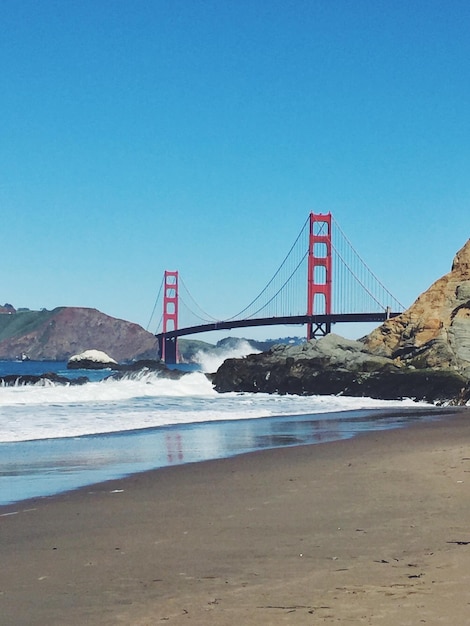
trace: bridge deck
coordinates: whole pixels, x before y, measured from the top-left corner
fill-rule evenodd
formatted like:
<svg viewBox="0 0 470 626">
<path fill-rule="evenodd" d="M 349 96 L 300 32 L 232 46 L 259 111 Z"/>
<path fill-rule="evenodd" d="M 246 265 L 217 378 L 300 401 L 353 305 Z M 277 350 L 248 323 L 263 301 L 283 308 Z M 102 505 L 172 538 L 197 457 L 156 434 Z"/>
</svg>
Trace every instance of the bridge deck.
<svg viewBox="0 0 470 626">
<path fill-rule="evenodd" d="M 377 313 L 358 313 L 336 314 L 305 315 L 263 318 L 259 318 L 240 320 L 221 321 L 188 327 L 157 334 L 158 339 L 167 339 L 205 332 L 237 328 L 262 326 L 277 325 L 292 325 L 315 324 L 313 325 L 355 322 L 384 322 L 386 319 L 395 317 L 401 314 L 401 312 L 379 312 Z"/>
</svg>

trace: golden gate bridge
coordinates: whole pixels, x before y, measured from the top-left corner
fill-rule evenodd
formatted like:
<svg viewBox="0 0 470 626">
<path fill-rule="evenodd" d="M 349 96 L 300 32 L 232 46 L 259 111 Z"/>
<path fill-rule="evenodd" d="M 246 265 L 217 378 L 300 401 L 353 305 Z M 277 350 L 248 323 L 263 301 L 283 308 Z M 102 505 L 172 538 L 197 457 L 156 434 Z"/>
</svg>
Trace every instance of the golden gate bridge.
<svg viewBox="0 0 470 626">
<path fill-rule="evenodd" d="M 216 330 L 273 325 L 307 325 L 307 340 L 329 334 L 333 324 L 343 322 L 382 322 L 403 312 L 404 307 L 386 288 L 361 258 L 330 213 L 324 214 L 310 213 L 289 251 L 272 277 L 255 298 L 238 313 L 227 319 L 217 319 L 204 312 L 190 293 L 178 271 L 165 271 L 149 324 L 160 303 L 162 312 L 156 334 L 159 341 L 161 358 L 168 364 L 177 363 L 177 337 Z"/>
</svg>

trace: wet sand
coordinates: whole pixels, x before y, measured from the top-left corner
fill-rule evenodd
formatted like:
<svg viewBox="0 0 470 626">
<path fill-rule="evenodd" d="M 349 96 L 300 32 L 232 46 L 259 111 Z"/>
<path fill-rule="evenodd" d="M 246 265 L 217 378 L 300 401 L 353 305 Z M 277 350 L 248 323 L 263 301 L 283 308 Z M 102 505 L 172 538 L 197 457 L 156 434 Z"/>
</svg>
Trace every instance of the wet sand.
<svg viewBox="0 0 470 626">
<path fill-rule="evenodd" d="M 405 429 L 372 433 L 344 441 L 260 452 L 233 458 L 163 469 L 89 487 L 64 495 L 0 507 L 0 621 L 2 625 L 187 624 L 199 625 L 356 624 L 405 625 L 470 624 L 470 409 L 438 422 L 414 425 Z"/>
</svg>

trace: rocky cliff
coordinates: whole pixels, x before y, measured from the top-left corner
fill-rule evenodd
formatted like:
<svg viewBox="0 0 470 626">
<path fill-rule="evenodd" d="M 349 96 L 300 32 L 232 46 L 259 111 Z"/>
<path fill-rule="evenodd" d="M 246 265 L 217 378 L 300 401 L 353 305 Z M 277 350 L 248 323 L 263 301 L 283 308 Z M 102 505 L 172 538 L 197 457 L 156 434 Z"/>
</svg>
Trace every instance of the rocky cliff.
<svg viewBox="0 0 470 626">
<path fill-rule="evenodd" d="M 72 307 L 63 307 L 48 311 L 29 311 L 0 316 L 0 359 L 9 360 L 24 355 L 33 360 L 66 360 L 71 356 L 89 349 L 102 350 L 118 361 L 142 358 L 157 358 L 158 345 L 155 336 L 136 324 L 108 316 L 95 309 Z"/>
<path fill-rule="evenodd" d="M 450 272 L 437 281 L 402 315 L 386 322 L 361 341 L 352 341 L 333 335 L 306 343 L 302 346 L 277 346 L 264 353 L 225 361 L 214 376 L 214 386 L 219 391 L 240 391 L 309 394 L 342 394 L 390 399 L 409 397 L 432 402 L 451 402 L 455 404 L 466 404 L 470 399 L 470 239 L 456 255 Z"/>
<path fill-rule="evenodd" d="M 438 280 L 416 300 L 412 306 L 403 314 L 386 322 L 371 333 L 364 340 L 365 348 L 373 354 L 392 358 L 404 364 L 420 368 L 452 369 L 470 378 L 470 239 L 455 256 L 451 271 Z"/>
</svg>

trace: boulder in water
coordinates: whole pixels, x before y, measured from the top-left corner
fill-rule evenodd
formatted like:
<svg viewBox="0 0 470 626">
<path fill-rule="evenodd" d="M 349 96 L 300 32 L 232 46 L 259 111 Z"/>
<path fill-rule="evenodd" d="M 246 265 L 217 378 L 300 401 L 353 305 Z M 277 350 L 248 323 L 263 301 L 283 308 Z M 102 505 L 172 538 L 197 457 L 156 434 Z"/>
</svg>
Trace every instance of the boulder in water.
<svg viewBox="0 0 470 626">
<path fill-rule="evenodd" d="M 87 350 L 79 354 L 73 356 L 68 360 L 67 367 L 69 369 L 89 369 L 93 370 L 108 369 L 119 369 L 118 363 L 104 352 L 99 350 Z"/>
<path fill-rule="evenodd" d="M 44 386 L 55 385 L 82 385 L 90 381 L 88 378 L 84 376 L 69 379 L 69 378 L 53 373 L 45 373 L 40 375 L 24 374 L 11 374 L 0 377 L 0 387 L 20 387 L 28 385 Z"/>
</svg>

